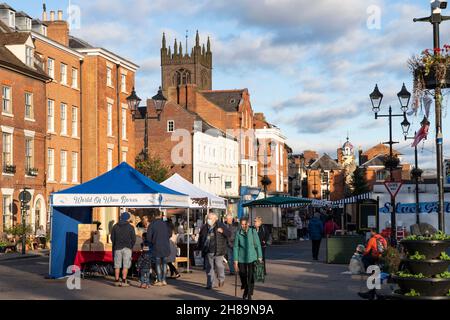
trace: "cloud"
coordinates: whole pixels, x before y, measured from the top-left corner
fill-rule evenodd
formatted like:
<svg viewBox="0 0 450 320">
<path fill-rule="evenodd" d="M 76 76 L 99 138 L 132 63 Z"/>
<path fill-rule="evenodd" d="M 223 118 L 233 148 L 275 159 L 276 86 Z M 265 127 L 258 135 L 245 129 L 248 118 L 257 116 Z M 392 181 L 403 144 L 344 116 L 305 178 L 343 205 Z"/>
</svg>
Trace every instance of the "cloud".
<svg viewBox="0 0 450 320">
<path fill-rule="evenodd" d="M 296 97 L 288 99 L 284 101 L 274 104 L 274 108 L 280 110 L 287 108 L 296 108 L 303 109 L 325 104 L 328 100 L 324 93 L 314 92 L 310 92 L 306 91 L 308 92 L 303 92 L 299 93 Z"/>
<path fill-rule="evenodd" d="M 306 113 L 298 114 L 286 122 L 288 123 L 296 128 L 298 133 L 318 134 L 324 132 L 333 130 L 333 129 L 342 125 L 347 121 L 358 116 L 357 110 L 356 106 L 348 106 L 350 107 L 339 108 L 337 107 L 325 109 L 320 109 L 316 111 Z"/>
</svg>

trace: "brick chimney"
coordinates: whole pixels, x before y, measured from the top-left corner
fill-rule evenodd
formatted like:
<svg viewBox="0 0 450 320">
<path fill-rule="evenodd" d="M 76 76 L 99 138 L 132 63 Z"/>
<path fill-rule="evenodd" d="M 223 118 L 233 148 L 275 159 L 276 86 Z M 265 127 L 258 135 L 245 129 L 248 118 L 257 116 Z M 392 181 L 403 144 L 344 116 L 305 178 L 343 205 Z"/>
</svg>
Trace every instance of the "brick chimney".
<svg viewBox="0 0 450 320">
<path fill-rule="evenodd" d="M 58 9 L 57 19 L 59 20 L 55 20 L 55 11 L 50 11 L 50 21 L 43 21 L 48 25 L 47 32 L 47 36 L 51 39 L 68 47 L 69 43 L 69 26 L 67 22 L 63 20 L 63 11 Z"/>
<path fill-rule="evenodd" d="M 177 96 L 178 96 L 177 103 L 190 111 L 195 112 L 195 108 L 196 106 L 195 102 L 197 87 L 197 85 L 193 84 L 186 84 L 188 85 L 184 85 L 178 86 L 177 91 L 178 89 Z"/>
</svg>

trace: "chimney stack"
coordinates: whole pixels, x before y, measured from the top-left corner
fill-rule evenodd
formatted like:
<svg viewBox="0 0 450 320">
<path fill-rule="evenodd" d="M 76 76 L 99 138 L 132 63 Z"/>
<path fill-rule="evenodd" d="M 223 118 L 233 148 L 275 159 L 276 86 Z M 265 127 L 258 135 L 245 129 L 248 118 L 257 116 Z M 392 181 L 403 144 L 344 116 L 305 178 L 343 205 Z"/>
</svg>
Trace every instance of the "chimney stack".
<svg viewBox="0 0 450 320">
<path fill-rule="evenodd" d="M 58 21 L 62 21 L 63 19 L 63 11 L 62 10 L 58 10 Z"/>
<path fill-rule="evenodd" d="M 53 11 L 50 11 L 50 21 L 54 21 L 55 19 L 55 11 L 51 10 Z"/>
</svg>

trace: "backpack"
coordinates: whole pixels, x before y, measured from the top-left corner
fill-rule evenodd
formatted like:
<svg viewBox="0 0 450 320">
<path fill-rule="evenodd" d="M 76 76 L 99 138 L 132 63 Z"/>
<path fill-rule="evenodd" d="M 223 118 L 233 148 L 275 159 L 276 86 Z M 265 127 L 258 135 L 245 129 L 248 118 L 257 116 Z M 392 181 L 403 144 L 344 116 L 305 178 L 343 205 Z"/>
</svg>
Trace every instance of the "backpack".
<svg viewBox="0 0 450 320">
<path fill-rule="evenodd" d="M 380 236 L 378 236 L 377 238 L 376 236 L 377 252 L 378 254 L 382 255 L 385 251 L 387 248 L 386 240 Z"/>
</svg>

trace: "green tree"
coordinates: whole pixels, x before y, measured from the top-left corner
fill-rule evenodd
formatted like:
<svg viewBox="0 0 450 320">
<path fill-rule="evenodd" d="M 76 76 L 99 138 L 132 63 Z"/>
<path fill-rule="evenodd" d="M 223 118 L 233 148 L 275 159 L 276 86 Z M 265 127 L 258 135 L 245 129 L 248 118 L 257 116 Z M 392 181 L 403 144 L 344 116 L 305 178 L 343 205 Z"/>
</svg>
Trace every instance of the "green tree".
<svg viewBox="0 0 450 320">
<path fill-rule="evenodd" d="M 159 157 L 155 155 L 149 154 L 146 160 L 139 156 L 135 160 L 135 167 L 139 172 L 153 180 L 158 183 L 161 183 L 169 177 L 169 171 L 170 171 L 169 167 L 165 165 Z"/>
<path fill-rule="evenodd" d="M 364 169 L 360 168 L 358 168 L 353 172 L 352 179 L 352 183 L 353 195 L 358 195 L 369 192 L 370 191 L 365 175 Z"/>
</svg>

